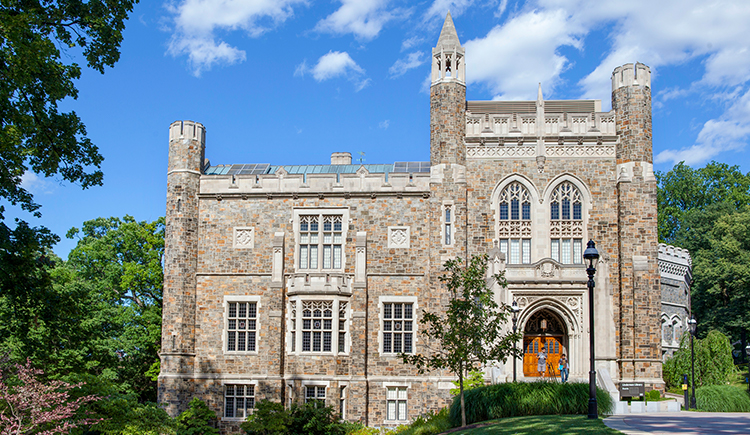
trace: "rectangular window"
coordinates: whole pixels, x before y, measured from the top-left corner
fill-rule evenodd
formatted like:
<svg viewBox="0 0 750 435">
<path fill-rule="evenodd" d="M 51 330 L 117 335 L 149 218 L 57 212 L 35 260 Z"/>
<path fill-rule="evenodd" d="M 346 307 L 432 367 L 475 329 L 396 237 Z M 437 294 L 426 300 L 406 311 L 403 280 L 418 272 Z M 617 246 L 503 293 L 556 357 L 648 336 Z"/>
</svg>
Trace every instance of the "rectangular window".
<svg viewBox="0 0 750 435">
<path fill-rule="evenodd" d="M 413 303 L 383 303 L 383 353 L 413 353 Z"/>
<path fill-rule="evenodd" d="M 562 202 L 562 219 L 565 220 L 569 220 L 570 218 L 570 200 L 568 199 L 563 199 Z"/>
<path fill-rule="evenodd" d="M 517 239 L 510 239 L 510 257 L 509 264 L 520 264 L 520 241 Z"/>
<path fill-rule="evenodd" d="M 237 351 L 241 352 L 248 351 L 256 351 L 257 306 L 256 302 L 231 302 L 228 304 L 227 321 L 227 351 Z"/>
<path fill-rule="evenodd" d="M 551 213 L 551 219 L 554 220 L 558 220 L 560 215 L 559 214 L 559 203 L 557 202 L 552 202 L 550 207 Z"/>
<path fill-rule="evenodd" d="M 517 199 L 513 199 L 512 201 L 511 199 L 511 220 L 519 220 L 519 202 Z"/>
<path fill-rule="evenodd" d="M 452 245 L 452 219 L 453 215 L 452 210 L 452 206 L 448 205 L 450 206 L 445 206 L 443 220 L 444 218 L 444 245 Z"/>
<path fill-rule="evenodd" d="M 530 257 L 531 243 L 530 239 L 523 239 L 522 242 L 522 262 L 525 264 L 530 264 Z"/>
<path fill-rule="evenodd" d="M 255 403 L 255 399 L 254 395 L 255 391 L 254 385 L 225 385 L 225 402 L 224 417 L 229 418 L 245 418 L 250 415 L 251 411 L 254 407 Z"/>
<path fill-rule="evenodd" d="M 580 202 L 574 202 L 573 207 L 573 219 L 576 220 L 581 220 L 582 218 L 582 207 Z"/>
<path fill-rule="evenodd" d="M 508 206 L 507 202 L 504 202 L 500 204 L 500 219 L 503 220 L 508 220 L 509 218 L 509 213 Z"/>
<path fill-rule="evenodd" d="M 564 264 L 571 264 L 571 239 L 561 239 L 561 258 L 560 262 Z"/>
<path fill-rule="evenodd" d="M 330 301 L 302 301 L 301 320 L 301 331 L 302 337 L 301 352 L 332 352 L 336 350 L 340 352 L 345 352 L 346 334 L 346 302 L 339 301 L 339 312 L 334 317 L 334 302 Z M 296 338 L 296 324 L 292 332 L 292 339 Z M 296 317 L 294 312 L 293 322 Z M 292 346 L 293 351 L 296 346 Z"/>
<path fill-rule="evenodd" d="M 505 254 L 506 258 L 506 262 L 507 261 L 509 252 L 508 249 L 508 240 L 506 239 L 501 239 L 499 245 L 500 251 Z"/>
<path fill-rule="evenodd" d="M 326 393 L 326 386 L 305 386 L 305 403 L 313 401 L 317 401 L 321 403 L 325 403 Z"/>
<path fill-rule="evenodd" d="M 318 269 L 322 264 L 322 269 L 341 269 L 343 265 L 343 220 L 342 215 L 304 215 L 299 217 L 299 269 Z"/>
<path fill-rule="evenodd" d="M 522 219 L 525 220 L 530 220 L 530 203 L 526 202 L 525 201 L 522 205 Z"/>
<path fill-rule="evenodd" d="M 551 242 L 551 256 L 554 260 L 559 262 L 560 260 L 560 243 L 559 239 L 552 239 Z"/>
<path fill-rule="evenodd" d="M 386 419 L 392 421 L 403 421 L 407 420 L 407 387 L 387 387 L 387 415 Z"/>
<path fill-rule="evenodd" d="M 346 418 L 346 386 L 340 386 L 339 391 L 339 409 L 340 413 L 339 416 L 341 420 L 345 420 Z"/>
<path fill-rule="evenodd" d="M 574 264 L 582 264 L 583 260 L 582 253 L 582 239 L 573 239 L 573 260 Z"/>
</svg>

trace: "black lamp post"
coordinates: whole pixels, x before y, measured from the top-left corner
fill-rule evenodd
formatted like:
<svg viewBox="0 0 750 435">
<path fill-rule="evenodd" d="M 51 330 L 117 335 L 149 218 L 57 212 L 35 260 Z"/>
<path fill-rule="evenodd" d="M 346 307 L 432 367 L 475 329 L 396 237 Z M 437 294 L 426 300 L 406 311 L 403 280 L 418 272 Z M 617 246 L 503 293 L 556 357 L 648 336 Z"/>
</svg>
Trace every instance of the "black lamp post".
<svg viewBox="0 0 750 435">
<path fill-rule="evenodd" d="M 587 263 L 588 282 L 587 282 L 589 297 L 589 327 L 590 349 L 589 396 L 589 400 L 588 419 L 597 419 L 598 415 L 596 395 L 595 347 L 594 322 L 594 276 L 596 271 L 595 264 L 599 257 L 599 253 L 595 247 L 595 242 L 591 240 L 587 243 L 587 248 L 584 252 L 583 257 Z"/>
<path fill-rule="evenodd" d="M 511 305 L 512 315 L 512 324 L 513 334 L 515 335 L 517 331 L 517 326 L 518 314 L 520 310 L 516 301 L 514 300 Z M 514 341 L 513 367 L 513 382 L 516 382 L 516 341 Z"/>
<path fill-rule="evenodd" d="M 689 330 L 691 335 L 690 337 L 691 343 L 691 363 L 692 379 L 691 386 L 692 394 L 690 404 L 690 409 L 697 409 L 695 393 L 695 381 L 694 358 L 694 347 L 693 342 L 696 330 L 697 322 L 692 314 L 691 317 L 688 321 Z"/>
<path fill-rule="evenodd" d="M 750 392 L 750 344 L 748 344 L 745 348 L 745 352 L 747 357 L 748 355 L 748 369 L 749 373 L 748 384 L 748 392 Z"/>
</svg>

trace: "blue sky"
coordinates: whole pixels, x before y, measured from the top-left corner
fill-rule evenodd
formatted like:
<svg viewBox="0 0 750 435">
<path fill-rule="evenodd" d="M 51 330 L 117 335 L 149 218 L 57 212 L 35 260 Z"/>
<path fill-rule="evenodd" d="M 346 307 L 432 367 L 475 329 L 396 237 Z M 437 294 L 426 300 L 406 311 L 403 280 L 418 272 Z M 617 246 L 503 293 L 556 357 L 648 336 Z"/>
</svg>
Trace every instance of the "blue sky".
<svg viewBox="0 0 750 435">
<path fill-rule="evenodd" d="M 213 164 L 248 163 L 295 164 L 327 164 L 333 151 L 363 152 L 366 163 L 429 160 L 429 58 L 447 11 L 451 12 L 466 54 L 467 99 L 534 99 L 540 81 L 546 99 L 601 98 L 603 110 L 610 110 L 610 75 L 616 65 L 639 61 L 652 68 L 654 156 L 656 169 L 666 171 L 682 159 L 696 168 L 711 160 L 739 165 L 744 173 L 750 170 L 745 150 L 750 138 L 750 3 L 746 0 L 723 1 L 689 0 L 580 0 L 496 1 L 442 0 L 415 2 L 392 0 L 338 0 L 321 2 L 298 0 L 176 0 L 172 1 L 144 1 L 136 6 L 126 27 L 120 62 L 103 75 L 87 69 L 78 83 L 79 99 L 65 102 L 64 110 L 75 110 L 87 125 L 88 135 L 104 155 L 104 186 L 81 190 L 79 186 L 27 173 L 23 183 L 43 206 L 40 220 L 14 209 L 5 215 L 22 218 L 34 225 L 43 225 L 64 238 L 54 251 L 64 258 L 76 242 L 63 237 L 67 230 L 95 217 L 132 215 L 139 220 L 152 220 L 164 214 L 165 206 L 168 125 L 175 120 L 195 120 L 207 127 L 207 156 Z M 77 53 L 64 54 L 75 62 Z"/>
</svg>

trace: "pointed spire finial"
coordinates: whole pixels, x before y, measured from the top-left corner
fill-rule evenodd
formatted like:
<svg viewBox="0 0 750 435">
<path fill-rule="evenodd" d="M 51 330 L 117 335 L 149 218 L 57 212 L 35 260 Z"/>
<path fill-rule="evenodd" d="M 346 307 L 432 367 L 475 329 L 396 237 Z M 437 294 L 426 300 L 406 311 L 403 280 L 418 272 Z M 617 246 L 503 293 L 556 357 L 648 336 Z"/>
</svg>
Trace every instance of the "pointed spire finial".
<svg viewBox="0 0 750 435">
<path fill-rule="evenodd" d="M 459 47 L 461 46 L 453 21 L 450 12 L 448 12 L 437 43 L 437 47 L 442 47 L 446 48 L 451 47 Z"/>
<path fill-rule="evenodd" d="M 537 104 L 539 105 L 543 104 L 543 97 L 541 83 L 539 83 L 538 88 Z"/>
</svg>

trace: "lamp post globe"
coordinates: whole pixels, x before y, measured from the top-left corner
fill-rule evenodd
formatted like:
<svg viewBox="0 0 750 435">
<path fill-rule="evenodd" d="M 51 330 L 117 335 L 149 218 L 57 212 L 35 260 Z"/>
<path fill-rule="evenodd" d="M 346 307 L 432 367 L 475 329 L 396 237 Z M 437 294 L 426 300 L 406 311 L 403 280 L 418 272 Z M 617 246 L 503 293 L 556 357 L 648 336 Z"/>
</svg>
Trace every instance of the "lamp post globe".
<svg viewBox="0 0 750 435">
<path fill-rule="evenodd" d="M 593 419 L 598 418 L 597 402 L 596 397 L 596 382 L 595 359 L 595 345 L 594 304 L 594 288 L 595 284 L 594 279 L 596 262 L 599 258 L 599 254 L 595 246 L 595 242 L 591 239 L 587 245 L 587 249 L 583 252 L 583 257 L 587 265 L 588 282 L 587 282 L 589 301 L 589 329 L 590 361 L 589 384 L 589 401 L 588 418 Z"/>
<path fill-rule="evenodd" d="M 692 394 L 690 402 L 690 409 L 697 409 L 696 399 L 695 394 L 695 379 L 694 346 L 693 342 L 697 327 L 697 322 L 694 316 L 692 314 L 691 317 L 688 321 L 689 330 L 691 335 L 690 334 L 691 346 L 691 371 L 692 375 L 691 382 L 691 386 Z"/>
<path fill-rule="evenodd" d="M 520 308 L 515 300 L 511 304 L 512 318 L 512 322 L 513 334 L 515 335 L 517 331 L 517 327 L 518 313 L 520 312 Z M 514 339 L 513 370 L 513 382 L 516 382 L 517 378 L 516 370 L 516 342 Z"/>
</svg>

